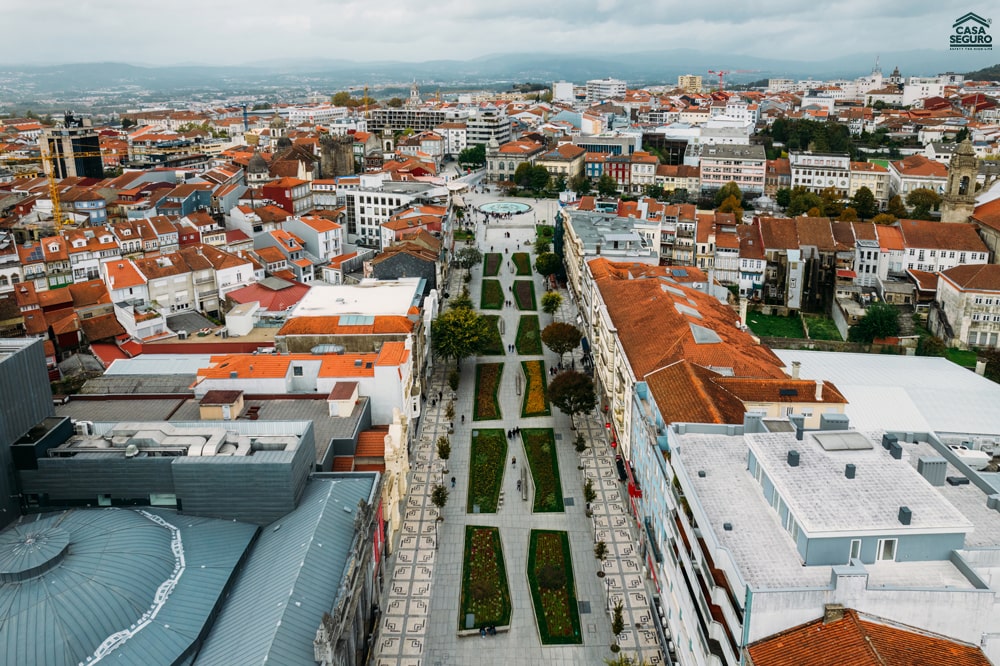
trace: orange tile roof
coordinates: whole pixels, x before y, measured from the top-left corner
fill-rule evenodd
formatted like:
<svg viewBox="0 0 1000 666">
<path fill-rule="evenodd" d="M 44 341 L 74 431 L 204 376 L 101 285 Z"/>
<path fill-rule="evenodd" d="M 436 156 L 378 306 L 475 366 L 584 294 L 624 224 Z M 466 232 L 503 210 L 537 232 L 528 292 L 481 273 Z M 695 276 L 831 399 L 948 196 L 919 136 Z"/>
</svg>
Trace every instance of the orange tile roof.
<svg viewBox="0 0 1000 666">
<path fill-rule="evenodd" d="M 903 241 L 903 237 L 899 228 L 894 226 L 876 225 L 875 228 L 880 246 L 880 249 L 884 251 L 903 251 L 905 248 Z"/>
<path fill-rule="evenodd" d="M 982 225 L 990 228 L 996 231 L 1000 231 L 1000 199 L 995 199 L 986 203 L 976 206 L 972 218 L 972 220 Z"/>
<path fill-rule="evenodd" d="M 946 166 L 934 160 L 931 160 L 921 155 L 912 155 L 902 160 L 891 162 L 892 167 L 903 176 L 947 178 L 948 170 Z"/>
<path fill-rule="evenodd" d="M 318 376 L 325 378 L 354 377 L 374 377 L 374 364 L 377 356 L 373 353 L 359 354 L 333 355 L 291 354 L 267 355 L 239 354 L 211 356 L 209 367 L 200 369 L 197 373 L 199 381 L 206 379 L 228 379 L 234 371 L 238 378 L 282 378 L 288 375 L 292 363 L 305 361 L 314 362 L 319 360 L 321 364 Z"/>
<path fill-rule="evenodd" d="M 354 460 L 353 456 L 335 456 L 332 465 L 332 471 L 337 472 L 349 472 L 354 470 Z"/>
<path fill-rule="evenodd" d="M 987 253 L 988 249 L 979 236 L 975 225 L 966 223 L 945 223 L 923 220 L 914 220 L 904 219 L 897 222 L 907 248 L 917 248 L 955 250 Z"/>
<path fill-rule="evenodd" d="M 878 618 L 863 616 L 851 609 L 845 609 L 843 618 L 824 623 L 822 618 L 795 627 L 749 645 L 747 649 L 754 666 L 885 666 L 987 666 L 991 663 L 977 646 L 957 642 L 944 637 L 891 624 Z"/>
<path fill-rule="evenodd" d="M 936 292 L 938 280 L 938 273 L 932 272 L 922 271 L 915 269 L 907 269 L 906 272 L 916 284 L 918 290 L 935 293 Z"/>
<path fill-rule="evenodd" d="M 681 360 L 646 375 L 645 379 L 662 417 L 666 423 L 701 423 L 734 424 L 742 423 L 745 410 L 742 402 L 710 380 L 721 376 L 716 373 L 685 360 Z M 677 386 L 683 386 L 685 390 L 677 390 Z"/>
<path fill-rule="evenodd" d="M 815 400 L 816 381 L 799 379 L 754 379 L 735 377 L 717 377 L 713 381 L 727 390 L 743 402 L 779 402 L 810 403 L 819 402 L 833 404 L 847 404 L 847 400 L 832 383 L 824 381 L 820 401 Z"/>
<path fill-rule="evenodd" d="M 109 283 L 112 289 L 121 289 L 139 286 L 145 283 L 145 279 L 132 262 L 128 260 L 124 260 L 120 262 L 107 262 L 103 264 L 107 273 Z"/>
<path fill-rule="evenodd" d="M 961 265 L 951 268 L 940 273 L 942 277 L 961 289 L 975 291 L 1000 291 L 1000 265 L 992 264 L 984 264 L 980 265 Z"/>
<path fill-rule="evenodd" d="M 376 365 L 383 366 L 397 366 L 403 364 L 409 356 L 409 350 L 406 349 L 404 343 L 400 341 L 391 341 L 383 344 L 378 354 Z"/>
<path fill-rule="evenodd" d="M 361 457 L 372 458 L 384 458 L 385 448 L 384 438 L 388 435 L 389 426 L 374 426 L 370 429 L 359 433 L 357 445 L 355 451 L 355 458 Z"/>
</svg>

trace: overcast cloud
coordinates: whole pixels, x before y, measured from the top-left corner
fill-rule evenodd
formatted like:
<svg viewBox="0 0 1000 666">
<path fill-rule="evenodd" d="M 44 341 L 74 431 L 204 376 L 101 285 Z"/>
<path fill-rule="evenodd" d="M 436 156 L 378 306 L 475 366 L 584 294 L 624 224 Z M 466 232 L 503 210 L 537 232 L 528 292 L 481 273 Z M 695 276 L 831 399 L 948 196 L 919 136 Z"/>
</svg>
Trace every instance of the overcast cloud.
<svg viewBox="0 0 1000 666">
<path fill-rule="evenodd" d="M 952 21 L 970 10 L 990 19 L 1000 14 L 996 3 L 961 5 L 928 0 L 849 0 L 821 3 L 804 0 L 554 0 L 441 0 L 433 3 L 408 0 L 300 0 L 293 2 L 250 0 L 176 0 L 154 4 L 146 0 L 102 0 L 90 1 L 42 0 L 5 2 L 1 14 L 5 28 L 0 44 L 0 64 L 118 61 L 139 64 L 237 64 L 289 58 L 330 58 L 415 61 L 468 58 L 501 53 L 552 52 L 567 53 L 644 51 L 679 48 L 807 61 L 824 60 L 855 52 L 887 52 L 918 49 L 940 50 L 945 65 Z M 988 64 L 998 59 L 984 53 Z"/>
</svg>

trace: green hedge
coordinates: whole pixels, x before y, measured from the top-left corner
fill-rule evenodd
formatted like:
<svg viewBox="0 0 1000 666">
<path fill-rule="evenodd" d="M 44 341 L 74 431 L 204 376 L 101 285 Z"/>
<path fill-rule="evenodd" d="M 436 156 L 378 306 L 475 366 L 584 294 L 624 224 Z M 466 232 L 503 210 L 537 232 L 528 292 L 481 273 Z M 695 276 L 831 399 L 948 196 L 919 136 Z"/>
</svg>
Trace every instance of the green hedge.
<svg viewBox="0 0 1000 666">
<path fill-rule="evenodd" d="M 559 470 L 553 430 L 548 428 L 522 428 L 521 434 L 535 489 L 533 512 L 539 513 L 552 512 L 563 512 L 564 508 Z"/>
<path fill-rule="evenodd" d="M 563 531 L 532 530 L 529 537 L 528 576 L 534 610 L 542 644 L 582 644 L 581 626 L 578 611 L 570 552 L 568 534 Z M 549 571 L 563 572 L 564 586 L 554 589 L 543 588 L 539 579 L 545 567 L 553 567 Z"/>
<path fill-rule="evenodd" d="M 482 283 L 481 305 L 481 309 L 488 310 L 498 310 L 502 309 L 505 299 L 503 289 L 501 284 L 498 280 L 488 279 L 484 279 Z"/>
<path fill-rule="evenodd" d="M 467 513 L 473 513 L 473 505 L 479 505 L 480 513 L 496 513 L 508 451 L 506 433 L 500 429 L 481 429 L 473 431 L 470 450 L 469 487 L 467 498 Z"/>
<path fill-rule="evenodd" d="M 469 629 L 465 624 L 465 616 L 471 612 L 475 618 L 474 628 L 509 625 L 512 610 L 499 527 L 466 526 L 459 620 L 459 630 Z"/>
<path fill-rule="evenodd" d="M 539 355 L 543 354 L 542 344 L 540 338 L 540 323 L 537 315 L 521 315 L 516 335 L 515 344 L 518 353 L 524 355 Z"/>
</svg>

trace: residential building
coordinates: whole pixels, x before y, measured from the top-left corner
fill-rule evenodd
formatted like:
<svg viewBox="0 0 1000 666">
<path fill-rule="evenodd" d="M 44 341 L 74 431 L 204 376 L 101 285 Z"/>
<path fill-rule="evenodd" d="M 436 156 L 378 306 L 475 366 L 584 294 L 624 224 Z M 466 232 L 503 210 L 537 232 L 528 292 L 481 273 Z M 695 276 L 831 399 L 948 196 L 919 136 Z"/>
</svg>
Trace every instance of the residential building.
<svg viewBox="0 0 1000 666">
<path fill-rule="evenodd" d="M 379 248 L 381 236 L 381 225 L 393 215 L 411 203 L 428 200 L 436 196 L 436 190 L 428 184 L 419 182 L 400 182 L 362 176 L 365 181 L 361 188 L 344 191 L 346 211 L 347 231 L 346 241 Z"/>
<path fill-rule="evenodd" d="M 594 80 L 588 80 L 586 83 L 586 103 L 592 104 L 611 99 L 620 99 L 624 97 L 626 92 L 627 86 L 625 81 L 609 78 Z"/>
<path fill-rule="evenodd" d="M 994 264 L 956 266 L 939 272 L 936 296 L 928 320 L 928 325 L 933 333 L 944 340 L 947 345 L 965 348 L 1000 348 L 1000 265 Z"/>
<path fill-rule="evenodd" d="M 934 272 L 944 271 L 955 266 L 967 264 L 984 264 L 989 262 L 989 250 L 977 234 L 975 225 L 964 223 L 943 224 L 938 222 L 919 220 L 900 220 L 897 225 L 901 233 L 905 250 L 904 269 L 913 269 Z"/>
<path fill-rule="evenodd" d="M 301 215 L 313 209 L 312 193 L 309 182 L 295 178 L 285 177 L 263 185 L 261 189 L 263 196 L 273 201 L 275 205 L 292 215 Z"/>
<path fill-rule="evenodd" d="M 744 194 L 764 194 L 766 167 L 766 156 L 763 146 L 757 145 L 745 146 L 713 145 L 701 147 L 700 158 L 700 175 L 702 196 L 711 196 L 723 186 L 734 181 Z"/>
<path fill-rule="evenodd" d="M 512 137 L 511 132 L 511 121 L 507 116 L 505 108 L 488 105 L 478 109 L 476 113 L 466 120 L 467 130 L 466 142 L 468 146 L 485 145 L 493 141 L 501 145 L 510 141 Z"/>
<path fill-rule="evenodd" d="M 457 158 L 460 153 L 468 147 L 468 126 L 466 122 L 445 122 L 435 127 L 434 132 L 441 136 L 444 142 L 444 153 L 453 158 Z"/>
<path fill-rule="evenodd" d="M 299 216 L 290 217 L 284 222 L 283 229 L 300 239 L 306 252 L 317 258 L 320 263 L 326 263 L 332 258 L 341 254 L 343 247 L 343 227 L 323 216 L 313 215 Z"/>
<path fill-rule="evenodd" d="M 426 231 L 440 238 L 443 228 L 443 224 L 448 209 L 443 206 L 417 205 L 408 207 L 397 213 L 381 225 L 380 249 L 385 250 L 395 243 L 419 231 Z"/>
<path fill-rule="evenodd" d="M 638 231 L 637 226 L 643 225 L 643 221 L 614 215 L 589 211 L 571 210 L 563 212 L 564 242 L 564 262 L 566 267 L 568 286 L 575 295 L 582 294 L 585 264 L 593 258 L 603 256 L 611 259 L 658 266 L 660 253 L 656 240 L 657 234 L 652 241 Z"/>
<path fill-rule="evenodd" d="M 631 155 L 630 163 L 629 186 L 629 192 L 634 193 L 643 193 L 646 188 L 655 184 L 657 169 L 659 165 L 659 161 L 657 157 L 646 152 L 638 151 Z"/>
<path fill-rule="evenodd" d="M 293 234 L 282 229 L 255 236 L 254 243 L 255 250 L 259 253 L 266 249 L 277 250 L 282 255 L 286 267 L 292 274 L 295 280 L 308 284 L 314 279 L 314 266 L 320 262 L 316 257 L 307 253 L 300 239 Z M 273 253 L 265 253 L 261 256 L 269 259 L 273 258 Z"/>
<path fill-rule="evenodd" d="M 702 93 L 702 77 L 699 75 L 692 75 L 688 74 L 678 76 L 677 83 L 677 88 L 681 89 L 686 93 L 693 94 Z"/>
<path fill-rule="evenodd" d="M 878 164 L 871 162 L 855 162 L 851 161 L 849 169 L 849 189 L 846 198 L 853 198 L 862 187 L 867 187 L 873 194 L 880 210 L 884 210 L 889 197 L 889 185 L 890 177 L 888 169 Z"/>
<path fill-rule="evenodd" d="M 939 162 L 927 158 L 922 155 L 914 154 L 901 160 L 889 162 L 889 197 L 899 195 L 905 201 L 907 195 L 915 189 L 924 188 L 929 189 L 938 194 L 944 194 L 948 175 L 948 168 Z"/>
<path fill-rule="evenodd" d="M 764 193 L 769 197 L 773 198 L 779 189 L 790 189 L 792 185 L 792 179 L 790 163 L 788 158 L 783 159 L 767 160 L 766 164 Z"/>
<path fill-rule="evenodd" d="M 791 173 L 791 184 L 793 188 L 801 187 L 818 194 L 826 189 L 834 188 L 842 199 L 848 198 L 850 190 L 850 157 L 846 154 L 799 152 L 792 151 L 788 157 Z"/>
<path fill-rule="evenodd" d="M 527 139 L 522 139 L 501 144 L 492 140 L 487 143 L 486 150 L 487 168 L 486 179 L 495 182 L 511 182 L 518 167 L 524 163 L 534 164 L 535 160 L 543 154 L 545 148 L 543 144 Z"/>
<path fill-rule="evenodd" d="M 569 143 L 562 143 L 556 148 L 538 155 L 535 159 L 535 165 L 545 167 L 553 178 L 563 177 L 567 182 L 579 175 L 583 175 L 586 152 L 585 148 Z"/>
<path fill-rule="evenodd" d="M 976 206 L 970 218 L 970 223 L 974 224 L 979 232 L 980 236 L 989 249 L 994 262 L 1000 262 L 1000 198 Z"/>
<path fill-rule="evenodd" d="M 66 112 L 61 125 L 43 130 L 40 142 L 46 146 L 46 152 L 52 160 L 43 164 L 47 174 L 53 168 L 53 175 L 57 180 L 69 177 L 103 178 L 103 160 L 100 154 L 100 137 L 89 121 Z"/>
</svg>

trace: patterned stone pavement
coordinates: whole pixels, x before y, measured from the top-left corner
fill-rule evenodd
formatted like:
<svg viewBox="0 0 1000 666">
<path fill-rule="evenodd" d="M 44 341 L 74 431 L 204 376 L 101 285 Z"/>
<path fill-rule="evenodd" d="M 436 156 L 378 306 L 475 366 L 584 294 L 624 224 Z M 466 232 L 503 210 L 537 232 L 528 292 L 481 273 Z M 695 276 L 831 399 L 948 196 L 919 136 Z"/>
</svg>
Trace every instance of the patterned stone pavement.
<svg viewBox="0 0 1000 666">
<path fill-rule="evenodd" d="M 549 664 L 553 666 L 599 664 L 609 656 L 611 607 L 622 600 L 626 630 L 617 638 L 623 652 L 655 666 L 664 663 L 650 615 L 650 597 L 636 543 L 634 521 L 625 511 L 625 486 L 618 481 L 614 458 L 601 425 L 578 416 L 579 431 L 588 441 L 588 449 L 581 455 L 573 451 L 569 419 L 553 407 L 553 416 L 525 420 L 519 418 L 520 396 L 514 381 L 521 356 L 510 354 L 501 359 L 505 364 L 499 395 L 504 417 L 497 422 L 477 423 L 455 421 L 448 475 L 435 452 L 435 442 L 451 426 L 443 413 L 450 392 L 446 385 L 446 368 L 436 367 L 427 384 L 428 397 L 443 391 L 446 399 L 433 408 L 427 401 L 413 453 L 413 468 L 399 544 L 387 565 L 387 589 L 372 663 L 378 666 L 449 666 L 475 663 L 512 665 Z M 518 427 L 553 427 L 559 442 L 557 449 L 564 494 L 569 499 L 565 514 L 532 514 L 528 483 L 523 501 L 514 486 L 523 466 L 523 450 L 518 439 L 510 443 L 510 455 L 518 457 L 517 469 L 506 475 L 502 486 L 506 501 L 496 514 L 465 514 L 469 454 L 467 444 L 473 427 Z M 533 528 L 567 530 L 570 540 L 584 642 L 581 646 L 541 646 L 525 577 L 528 531 Z M 510 631 L 484 641 L 476 637 L 457 636 L 464 525 L 468 524 L 500 526 L 513 607 Z M 534 228 L 515 216 L 508 224 L 492 224 L 478 230 L 480 250 L 518 251 L 517 242 L 534 239 Z M 463 365 L 463 378 L 456 399 L 456 413 L 470 415 L 474 398 L 473 359 Z M 430 497 L 434 483 L 446 483 L 454 476 L 457 483 L 443 512 L 446 520 L 440 523 Z M 501 311 L 504 344 L 513 343 L 520 312 L 509 307 Z M 585 478 L 593 478 L 598 497 L 592 505 L 592 517 L 586 517 L 582 488 Z M 563 290 L 564 303 L 556 319 L 574 322 L 577 310 Z M 597 540 L 605 540 L 609 553 L 603 564 L 594 559 L 593 547 Z M 470 287 L 473 303 L 479 304 L 481 270 L 474 270 Z M 449 291 L 459 293 L 462 271 L 453 271 Z M 513 278 L 505 264 L 500 277 L 506 291 Z M 544 357 L 548 366 L 557 362 L 557 357 L 546 349 Z M 537 299 L 543 294 L 540 277 L 534 276 Z M 538 311 L 543 328 L 551 318 Z M 466 197 L 474 206 L 478 202 L 475 194 Z M 603 578 L 595 576 L 599 567 L 605 574 Z"/>
</svg>

